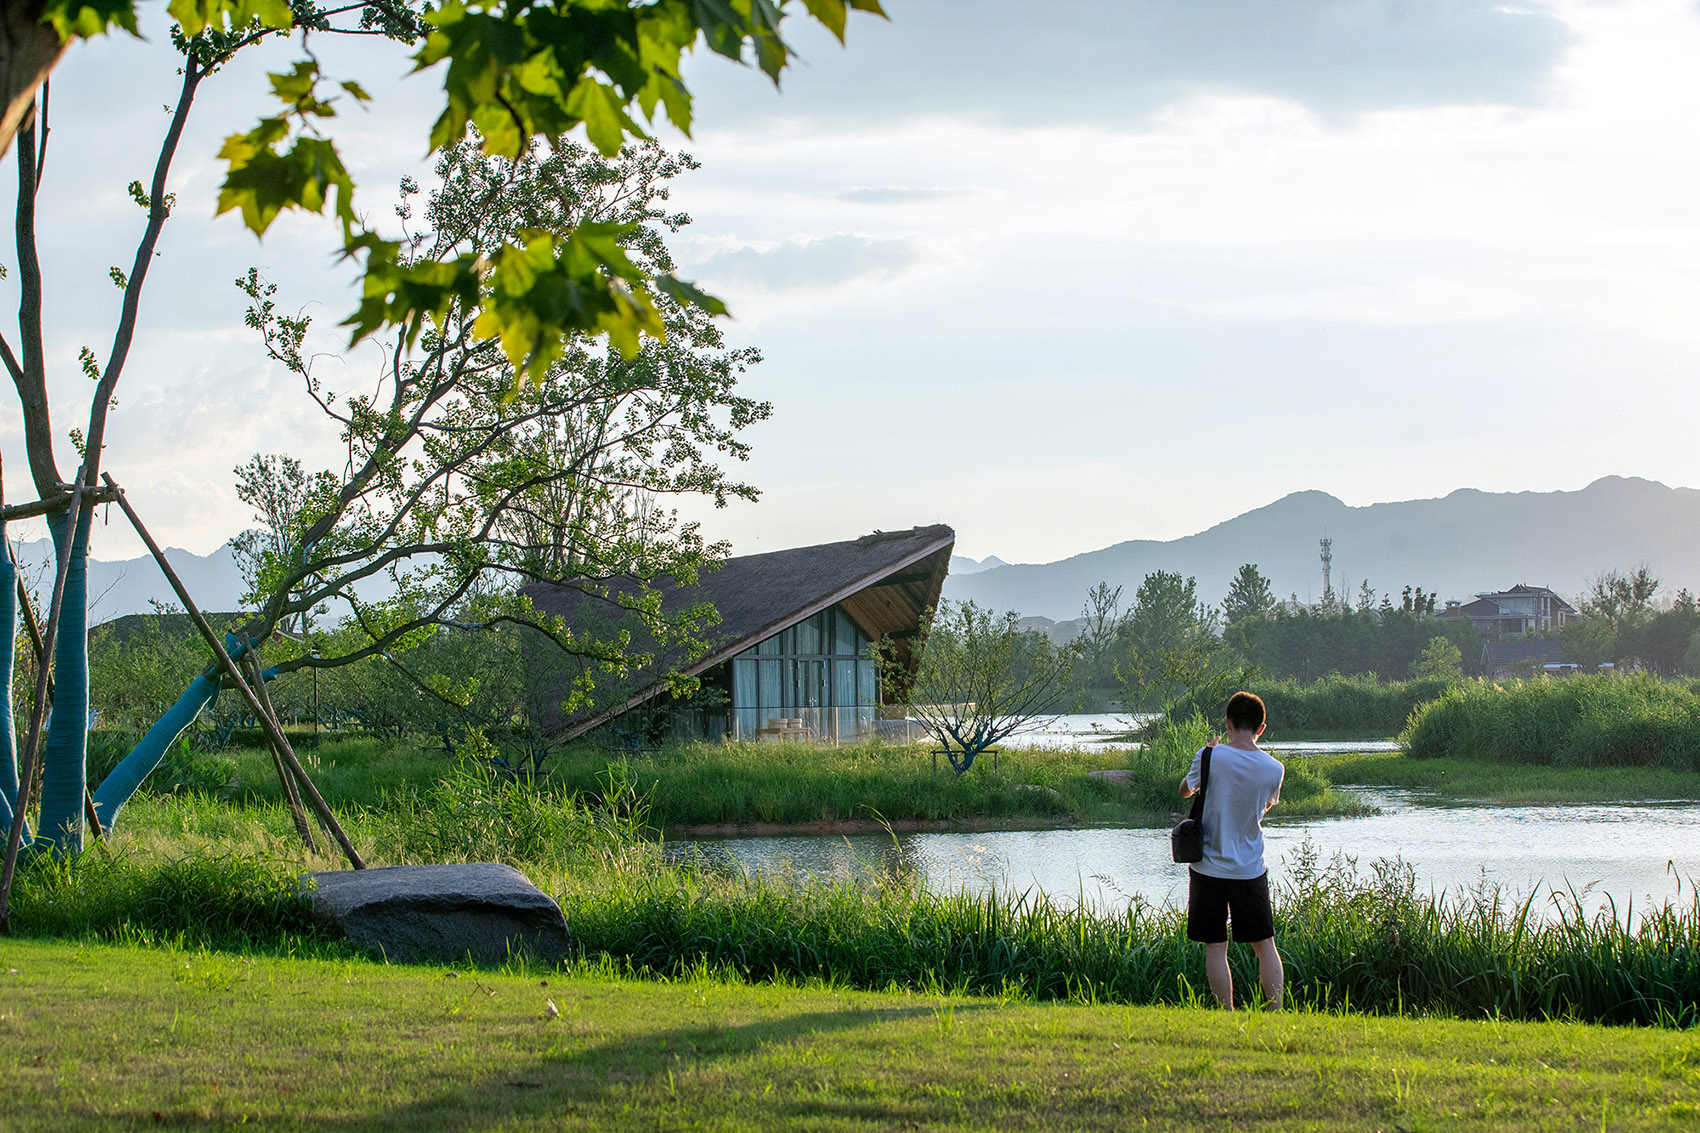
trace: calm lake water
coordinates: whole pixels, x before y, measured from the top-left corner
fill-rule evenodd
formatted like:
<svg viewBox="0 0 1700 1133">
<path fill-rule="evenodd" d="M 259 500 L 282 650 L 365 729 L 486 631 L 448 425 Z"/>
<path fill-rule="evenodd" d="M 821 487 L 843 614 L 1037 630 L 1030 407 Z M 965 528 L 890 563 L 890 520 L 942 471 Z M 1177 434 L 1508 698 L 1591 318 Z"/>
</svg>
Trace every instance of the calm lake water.
<svg viewBox="0 0 1700 1133">
<path fill-rule="evenodd" d="M 1265 826 L 1267 855 L 1275 881 L 1307 838 L 1325 862 L 1337 853 L 1353 858 L 1364 874 L 1377 859 L 1400 859 L 1414 868 L 1419 890 L 1461 896 L 1495 885 L 1510 901 L 1534 894 L 1534 910 L 1545 918 L 1556 916 L 1555 890 L 1568 912 L 1573 891 L 1590 917 L 1608 909 L 1629 922 L 1670 901 L 1688 908 L 1700 873 L 1700 804 L 1672 803 L 1495 807 L 1447 804 L 1415 792 L 1353 788 L 1382 812 L 1373 816 L 1282 822 L 1277 809 Z M 934 891 L 1044 893 L 1056 902 L 1108 911 L 1123 908 L 1137 896 L 1156 904 L 1185 905 L 1187 869 L 1170 861 L 1167 829 L 1092 828 L 964 833 L 704 839 L 669 844 L 671 853 L 719 868 L 750 873 L 801 873 L 824 878 L 871 878 L 904 862 L 919 870 Z M 1065 736 L 1079 736 L 1095 747 L 1098 734 L 1125 729 L 1125 715 L 1066 716 L 1048 735 L 1055 746 L 1069 746 Z M 1393 750 L 1391 743 L 1375 741 L 1270 746 L 1290 755 L 1327 751 Z"/>
<path fill-rule="evenodd" d="M 1151 717 L 1144 714 L 1110 713 L 1065 715 L 1046 722 L 1040 728 L 1006 738 L 999 746 L 1005 748 L 1029 749 L 1045 747 L 1091 749 L 1126 746 L 1123 736 Z M 1377 740 L 1269 742 L 1261 746 L 1286 754 L 1321 754 L 1333 752 L 1377 752 L 1398 750 L 1393 741 Z"/>
</svg>

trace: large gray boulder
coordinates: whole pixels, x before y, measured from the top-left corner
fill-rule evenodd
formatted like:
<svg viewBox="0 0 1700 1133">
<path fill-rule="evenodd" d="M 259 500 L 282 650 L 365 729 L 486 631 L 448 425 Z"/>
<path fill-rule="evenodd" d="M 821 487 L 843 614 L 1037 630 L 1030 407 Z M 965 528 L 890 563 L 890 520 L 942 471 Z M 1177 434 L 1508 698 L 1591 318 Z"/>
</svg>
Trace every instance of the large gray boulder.
<svg viewBox="0 0 1700 1133">
<path fill-rule="evenodd" d="M 557 904 L 511 866 L 487 862 L 437 865 L 399 866 L 307 874 L 316 921 L 339 931 L 359 947 L 372 949 L 397 962 L 474 960 L 487 963 L 500 962 L 517 953 L 552 964 L 566 956 L 571 942 L 565 920 Z"/>
</svg>

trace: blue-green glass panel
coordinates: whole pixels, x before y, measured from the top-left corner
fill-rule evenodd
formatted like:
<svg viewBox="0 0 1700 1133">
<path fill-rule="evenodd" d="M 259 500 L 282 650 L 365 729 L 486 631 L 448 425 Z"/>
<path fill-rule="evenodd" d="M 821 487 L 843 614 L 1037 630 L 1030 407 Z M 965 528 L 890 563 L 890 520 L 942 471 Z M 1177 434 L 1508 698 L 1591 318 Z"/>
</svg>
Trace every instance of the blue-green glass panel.
<svg viewBox="0 0 1700 1133">
<path fill-rule="evenodd" d="M 796 627 L 796 652 L 800 655 L 817 655 L 822 653 L 823 625 L 827 618 L 826 612 L 822 612 L 807 619 Z"/>
<path fill-rule="evenodd" d="M 832 703 L 836 706 L 849 706 L 856 704 L 855 671 L 855 662 L 848 660 L 836 660 L 832 662 L 834 687 Z"/>
<path fill-rule="evenodd" d="M 857 671 L 858 693 L 856 703 L 865 706 L 878 704 L 878 698 L 873 660 L 864 659 L 857 662 Z"/>
<path fill-rule="evenodd" d="M 818 707 L 823 703 L 824 685 L 824 662 L 811 660 L 800 660 L 796 662 L 795 678 L 796 682 L 793 703 L 799 707 Z"/>
<path fill-rule="evenodd" d="M 858 652 L 858 637 L 862 636 L 856 624 L 841 610 L 835 610 L 835 636 L 833 654 L 840 656 L 855 656 Z"/>
</svg>

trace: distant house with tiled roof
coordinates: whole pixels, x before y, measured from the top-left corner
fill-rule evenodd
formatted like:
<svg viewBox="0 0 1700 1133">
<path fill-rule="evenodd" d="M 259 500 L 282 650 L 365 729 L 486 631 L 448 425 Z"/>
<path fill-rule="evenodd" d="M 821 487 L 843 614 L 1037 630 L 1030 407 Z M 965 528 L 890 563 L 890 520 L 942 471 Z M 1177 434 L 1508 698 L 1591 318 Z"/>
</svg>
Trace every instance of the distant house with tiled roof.
<svg viewBox="0 0 1700 1133">
<path fill-rule="evenodd" d="M 1580 616 L 1575 608 L 1549 588 L 1530 586 L 1520 583 L 1506 591 L 1480 593 L 1470 602 L 1448 601 L 1438 616 L 1444 619 L 1469 619 L 1478 632 L 1498 637 L 1510 637 L 1528 633 L 1545 633 L 1559 631 L 1569 620 Z"/>
</svg>

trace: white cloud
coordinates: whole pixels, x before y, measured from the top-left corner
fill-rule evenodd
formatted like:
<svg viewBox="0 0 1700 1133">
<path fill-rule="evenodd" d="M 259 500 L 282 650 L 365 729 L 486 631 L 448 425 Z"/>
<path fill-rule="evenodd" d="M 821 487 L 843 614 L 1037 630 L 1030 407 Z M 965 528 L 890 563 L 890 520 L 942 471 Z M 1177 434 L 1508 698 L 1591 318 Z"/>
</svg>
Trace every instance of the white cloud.
<svg viewBox="0 0 1700 1133">
<path fill-rule="evenodd" d="M 702 169 L 679 184 L 673 202 L 696 220 L 675 244 L 684 271 L 732 302 L 728 339 L 764 349 L 748 390 L 776 402 L 775 420 L 756 428 L 750 477 L 769 490 L 763 505 L 707 515 L 710 531 L 754 550 L 939 519 L 955 523 L 968 553 L 1043 560 L 1132 537 L 1181 535 L 1293 489 L 1322 488 L 1353 501 L 1439 495 L 1463 484 L 1493 489 L 1577 487 L 1608 471 L 1700 484 L 1686 445 L 1648 444 L 1643 416 L 1692 417 L 1700 295 L 1700 20 L 1687 0 L 1565 1 L 1513 9 L 1479 0 L 1305 0 L 1291 4 L 1056 3 L 1039 26 L 999 19 L 1004 6 L 962 2 L 894 6 L 893 22 L 853 18 L 848 49 L 812 35 L 783 95 L 757 76 L 710 58 L 693 63 Z M 228 471 L 253 451 L 289 450 L 326 465 L 338 456 L 292 384 L 261 363 L 229 281 L 253 262 L 277 277 L 286 310 L 312 302 L 325 349 L 341 348 L 333 324 L 353 305 L 348 269 L 329 269 L 330 226 L 316 217 L 290 218 L 258 244 L 231 218 L 211 222 L 218 141 L 264 111 L 262 66 L 246 64 L 210 86 L 173 180 L 181 201 L 155 265 L 108 458 L 118 477 L 144 487 L 163 539 L 203 552 L 245 523 Z M 145 49 L 117 40 L 77 48 L 59 86 L 44 235 L 59 433 L 79 422 L 89 385 L 74 366 L 79 344 L 105 351 L 117 298 L 105 270 L 125 266 L 141 222 L 122 185 L 146 174 L 175 76 Z M 338 54 L 338 71 L 379 90 L 379 109 L 339 120 L 368 215 L 383 221 L 396 175 L 425 173 L 419 140 L 436 104 L 436 76 L 401 80 L 400 51 Z M 1480 392 L 1539 385 L 1550 404 L 1515 432 L 1448 411 Z M 1262 422 L 1250 455 L 1199 468 L 1199 445 L 1220 441 L 1222 404 L 1254 404 Z M 15 408 L 0 408 L 10 499 L 23 491 Z M 0 310 L 15 306 L 15 280 L 0 284 Z"/>
<path fill-rule="evenodd" d="M 723 280 L 763 290 L 826 289 L 861 278 L 890 279 L 922 258 L 914 238 L 876 238 L 842 233 L 821 237 L 798 237 L 765 246 L 745 246 L 718 251 L 695 266 L 707 283 Z"/>
</svg>

